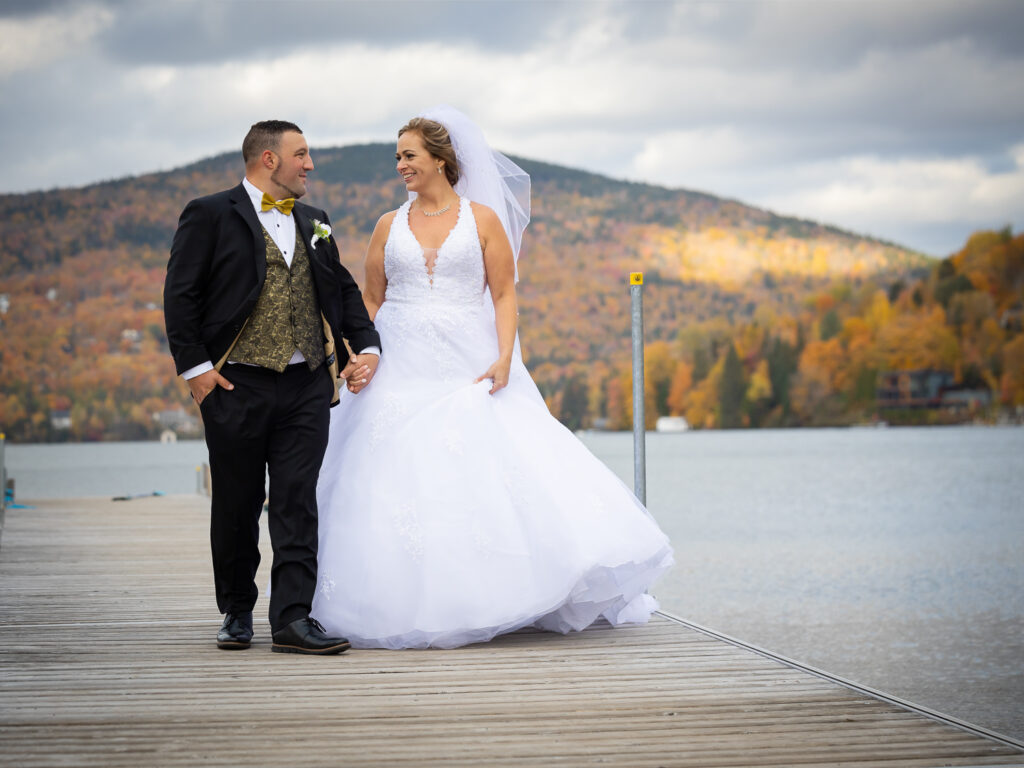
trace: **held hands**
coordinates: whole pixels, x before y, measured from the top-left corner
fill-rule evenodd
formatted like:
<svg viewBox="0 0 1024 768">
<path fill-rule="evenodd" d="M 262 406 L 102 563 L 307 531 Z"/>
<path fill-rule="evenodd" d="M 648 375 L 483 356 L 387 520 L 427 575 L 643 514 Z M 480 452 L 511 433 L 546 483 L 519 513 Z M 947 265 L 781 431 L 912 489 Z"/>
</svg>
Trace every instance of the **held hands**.
<svg viewBox="0 0 1024 768">
<path fill-rule="evenodd" d="M 493 385 L 488 393 L 493 395 L 508 384 L 511 364 L 511 359 L 501 358 L 491 365 L 485 374 L 477 378 L 474 383 L 478 383 L 486 379 L 492 379 Z"/>
<path fill-rule="evenodd" d="M 371 353 L 352 355 L 349 362 L 339 374 L 339 378 L 345 381 L 348 390 L 354 394 L 358 394 L 371 380 L 377 368 L 379 361 L 379 356 Z"/>
<path fill-rule="evenodd" d="M 197 405 L 201 405 L 202 401 L 218 386 L 228 390 L 234 390 L 234 385 L 224 377 L 216 369 L 211 369 L 187 381 L 193 397 Z"/>
</svg>

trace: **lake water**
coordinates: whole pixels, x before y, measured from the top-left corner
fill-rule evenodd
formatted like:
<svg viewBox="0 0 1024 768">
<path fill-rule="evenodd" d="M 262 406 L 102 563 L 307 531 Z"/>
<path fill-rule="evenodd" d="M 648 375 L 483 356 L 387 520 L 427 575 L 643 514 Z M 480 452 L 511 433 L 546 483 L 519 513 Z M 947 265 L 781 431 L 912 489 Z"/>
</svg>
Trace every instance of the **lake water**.
<svg viewBox="0 0 1024 768">
<path fill-rule="evenodd" d="M 647 435 L 648 505 L 676 547 L 677 567 L 653 590 L 665 610 L 780 654 L 1006 734 L 1024 739 L 1024 428 L 951 427 L 942 428 L 733 431 Z M 7 446 L 8 473 L 16 479 L 17 499 L 196 492 L 196 467 L 207 458 L 203 442 Z M 580 436 L 627 484 L 632 485 L 632 435 L 617 433 L 590 433 Z"/>
</svg>

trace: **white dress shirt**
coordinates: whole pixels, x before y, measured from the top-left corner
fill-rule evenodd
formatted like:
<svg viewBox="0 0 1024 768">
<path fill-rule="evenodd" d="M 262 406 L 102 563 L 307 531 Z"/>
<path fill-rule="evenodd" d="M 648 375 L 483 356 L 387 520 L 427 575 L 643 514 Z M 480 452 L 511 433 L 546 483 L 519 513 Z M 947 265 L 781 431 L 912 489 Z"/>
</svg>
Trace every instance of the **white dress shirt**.
<svg viewBox="0 0 1024 768">
<path fill-rule="evenodd" d="M 275 207 L 266 211 L 262 211 L 262 202 L 263 192 L 244 177 L 242 184 L 251 199 L 258 219 L 282 254 L 286 263 L 290 269 L 294 255 L 296 239 L 296 229 L 293 215 L 285 215 Z M 212 361 L 207 361 L 185 371 L 182 376 L 186 381 L 215 368 Z M 306 357 L 296 348 L 288 364 L 304 362 Z M 371 353 L 380 356 L 379 347 L 372 346 L 362 350 L 361 354 Z M 229 364 L 235 363 L 229 360 Z"/>
</svg>

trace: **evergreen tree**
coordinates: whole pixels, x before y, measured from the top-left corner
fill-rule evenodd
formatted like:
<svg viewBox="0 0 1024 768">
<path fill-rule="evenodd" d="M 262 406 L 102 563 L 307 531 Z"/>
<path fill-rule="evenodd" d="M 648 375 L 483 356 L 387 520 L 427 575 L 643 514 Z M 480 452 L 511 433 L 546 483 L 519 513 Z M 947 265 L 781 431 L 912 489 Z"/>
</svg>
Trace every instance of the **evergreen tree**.
<svg viewBox="0 0 1024 768">
<path fill-rule="evenodd" d="M 562 395 L 560 422 L 570 430 L 576 430 L 583 427 L 588 405 L 588 395 L 586 381 L 582 375 L 578 374 L 567 379 Z"/>
<path fill-rule="evenodd" d="M 743 404 L 746 388 L 743 375 L 743 368 L 734 345 L 729 343 L 719 388 L 719 425 L 723 428 L 736 428 L 742 426 L 741 418 L 743 410 Z"/>
<path fill-rule="evenodd" d="M 842 329 L 842 325 L 838 315 L 835 309 L 830 309 L 822 318 L 820 326 L 820 340 L 826 341 L 838 335 Z"/>
<path fill-rule="evenodd" d="M 769 375 L 771 382 L 774 403 L 782 407 L 783 414 L 788 414 L 790 410 L 790 401 L 789 397 L 790 381 L 797 368 L 798 358 L 797 351 L 789 344 L 775 337 L 768 355 Z"/>
</svg>

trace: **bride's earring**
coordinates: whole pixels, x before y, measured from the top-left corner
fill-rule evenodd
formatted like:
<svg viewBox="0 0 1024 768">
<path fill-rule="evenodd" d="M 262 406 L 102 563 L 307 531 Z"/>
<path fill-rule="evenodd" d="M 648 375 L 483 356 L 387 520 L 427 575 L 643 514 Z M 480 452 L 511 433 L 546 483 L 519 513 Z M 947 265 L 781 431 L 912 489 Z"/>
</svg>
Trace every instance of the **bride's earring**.
<svg viewBox="0 0 1024 768">
<path fill-rule="evenodd" d="M 438 165 L 437 167 L 437 171 L 439 175 L 442 173 L 442 165 Z"/>
</svg>

